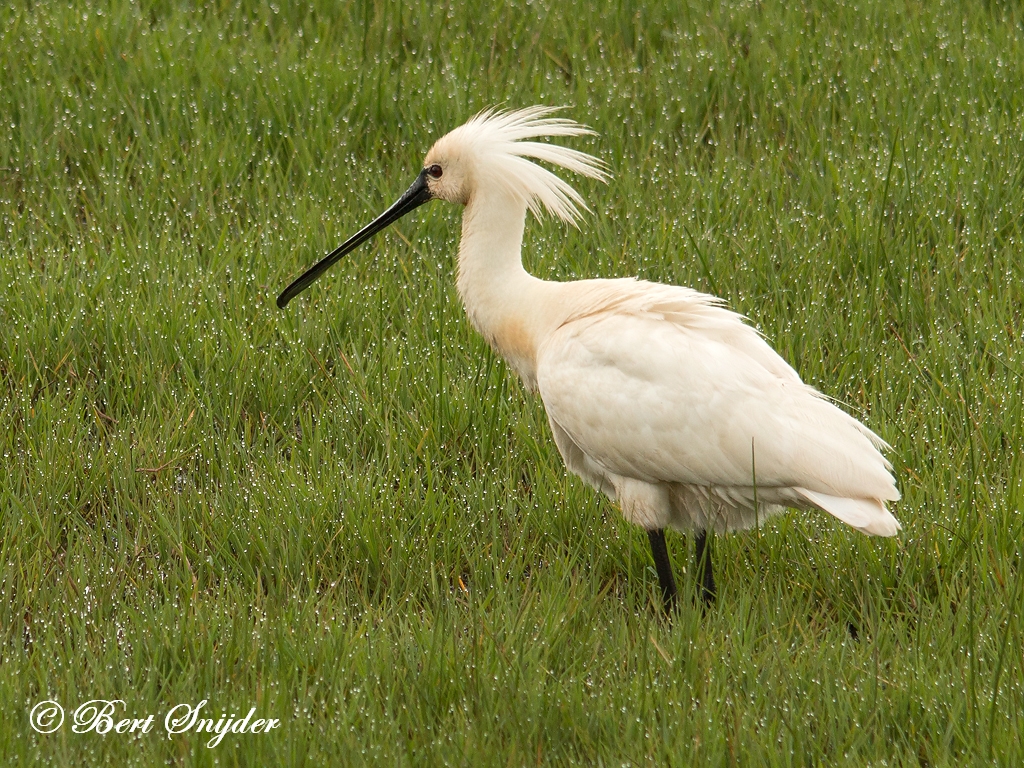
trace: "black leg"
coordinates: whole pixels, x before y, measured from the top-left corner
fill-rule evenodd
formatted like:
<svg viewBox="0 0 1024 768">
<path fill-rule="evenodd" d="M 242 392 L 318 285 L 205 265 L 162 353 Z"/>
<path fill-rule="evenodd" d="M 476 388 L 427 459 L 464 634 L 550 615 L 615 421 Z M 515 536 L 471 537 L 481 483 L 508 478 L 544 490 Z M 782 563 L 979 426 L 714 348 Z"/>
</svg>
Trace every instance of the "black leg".
<svg viewBox="0 0 1024 768">
<path fill-rule="evenodd" d="M 677 591 L 670 560 L 668 554 L 663 528 L 662 529 L 648 530 L 648 534 L 652 552 L 663 596 L 663 605 L 666 614 L 671 614 L 675 606 Z"/>
<path fill-rule="evenodd" d="M 708 531 L 704 530 L 696 534 L 696 577 L 698 582 L 697 593 L 705 608 L 712 606 L 716 599 L 716 588 L 713 574 Z"/>
</svg>

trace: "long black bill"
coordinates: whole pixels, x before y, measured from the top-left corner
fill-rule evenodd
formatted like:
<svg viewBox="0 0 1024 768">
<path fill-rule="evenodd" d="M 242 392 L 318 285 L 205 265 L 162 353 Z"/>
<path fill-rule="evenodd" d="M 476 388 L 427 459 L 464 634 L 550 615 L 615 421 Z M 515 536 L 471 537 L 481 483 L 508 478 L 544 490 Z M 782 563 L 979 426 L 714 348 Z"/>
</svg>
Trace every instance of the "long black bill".
<svg viewBox="0 0 1024 768">
<path fill-rule="evenodd" d="M 403 216 L 433 198 L 427 183 L 427 172 L 425 168 L 406 192 L 388 209 L 308 270 L 286 288 L 277 299 L 277 306 L 282 309 L 296 296 L 307 288 L 338 260 L 356 248 L 371 237 Z"/>
</svg>

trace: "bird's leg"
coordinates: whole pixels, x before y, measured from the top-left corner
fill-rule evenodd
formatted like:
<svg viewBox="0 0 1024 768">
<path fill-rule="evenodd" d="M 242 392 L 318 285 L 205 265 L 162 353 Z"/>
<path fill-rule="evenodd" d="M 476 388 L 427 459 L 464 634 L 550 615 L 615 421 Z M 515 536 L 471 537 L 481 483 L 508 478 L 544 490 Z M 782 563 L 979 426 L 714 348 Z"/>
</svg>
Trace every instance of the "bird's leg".
<svg viewBox="0 0 1024 768">
<path fill-rule="evenodd" d="M 666 614 L 671 614 L 675 606 L 677 591 L 665 540 L 664 529 L 650 529 L 648 534 L 652 552 L 663 596 L 663 606 Z"/>
<path fill-rule="evenodd" d="M 716 587 L 713 574 L 713 569 L 710 554 L 710 546 L 708 530 L 703 530 L 696 534 L 696 553 L 695 557 L 696 567 L 696 575 L 698 583 L 697 593 L 702 602 L 705 609 L 713 605 L 716 599 Z"/>
</svg>

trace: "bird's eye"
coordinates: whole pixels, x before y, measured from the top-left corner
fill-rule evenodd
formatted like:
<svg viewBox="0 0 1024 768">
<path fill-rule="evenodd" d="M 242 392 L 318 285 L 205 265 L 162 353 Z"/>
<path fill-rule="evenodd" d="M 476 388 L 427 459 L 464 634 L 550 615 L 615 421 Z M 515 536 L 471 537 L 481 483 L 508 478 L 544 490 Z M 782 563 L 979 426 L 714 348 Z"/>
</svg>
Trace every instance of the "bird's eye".
<svg viewBox="0 0 1024 768">
<path fill-rule="evenodd" d="M 434 164 L 427 169 L 428 175 L 435 179 L 441 178 L 443 173 L 441 166 L 437 164 Z"/>
</svg>

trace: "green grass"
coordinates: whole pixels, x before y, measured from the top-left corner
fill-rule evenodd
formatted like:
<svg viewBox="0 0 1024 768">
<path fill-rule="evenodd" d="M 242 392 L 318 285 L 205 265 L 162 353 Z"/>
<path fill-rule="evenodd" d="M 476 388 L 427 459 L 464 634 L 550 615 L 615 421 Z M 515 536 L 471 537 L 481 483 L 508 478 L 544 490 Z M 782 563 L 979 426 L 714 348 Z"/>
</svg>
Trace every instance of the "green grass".
<svg viewBox="0 0 1024 768">
<path fill-rule="evenodd" d="M 384 1 L 343 5 L 120 3 L 13 3 L 0 10 L 0 755 L 8 764 L 355 765 L 1019 765 L 1024 762 L 1024 586 L 1022 576 L 1024 433 L 1024 17 L 1014 2 L 783 2 L 418 4 Z M 524 253 L 528 268 L 547 278 L 636 275 L 716 292 L 749 318 L 802 374 L 889 440 L 903 498 L 895 510 L 905 529 L 897 540 L 867 539 L 820 514 L 794 513 L 756 531 L 715 539 L 720 605 L 705 617 L 686 607 L 671 626 L 658 619 L 658 589 L 645 535 L 563 469 L 541 408 L 468 326 L 453 287 L 459 211 L 435 202 L 352 255 L 283 313 L 273 300 L 286 283 L 407 188 L 432 140 L 487 105 L 562 104 L 601 135 L 573 143 L 610 163 L 613 184 L 578 183 L 594 210 L 579 231 L 530 221 Z M 35 734 L 27 712 L 45 698 L 72 708 L 90 699 L 125 699 L 127 716 L 158 715 L 149 735 Z M 173 705 L 206 699 L 211 710 L 281 718 L 272 734 L 229 736 L 213 750 L 195 733 L 166 738 L 161 718 Z M 678 575 L 690 560 L 685 536 L 669 536 Z"/>
</svg>

